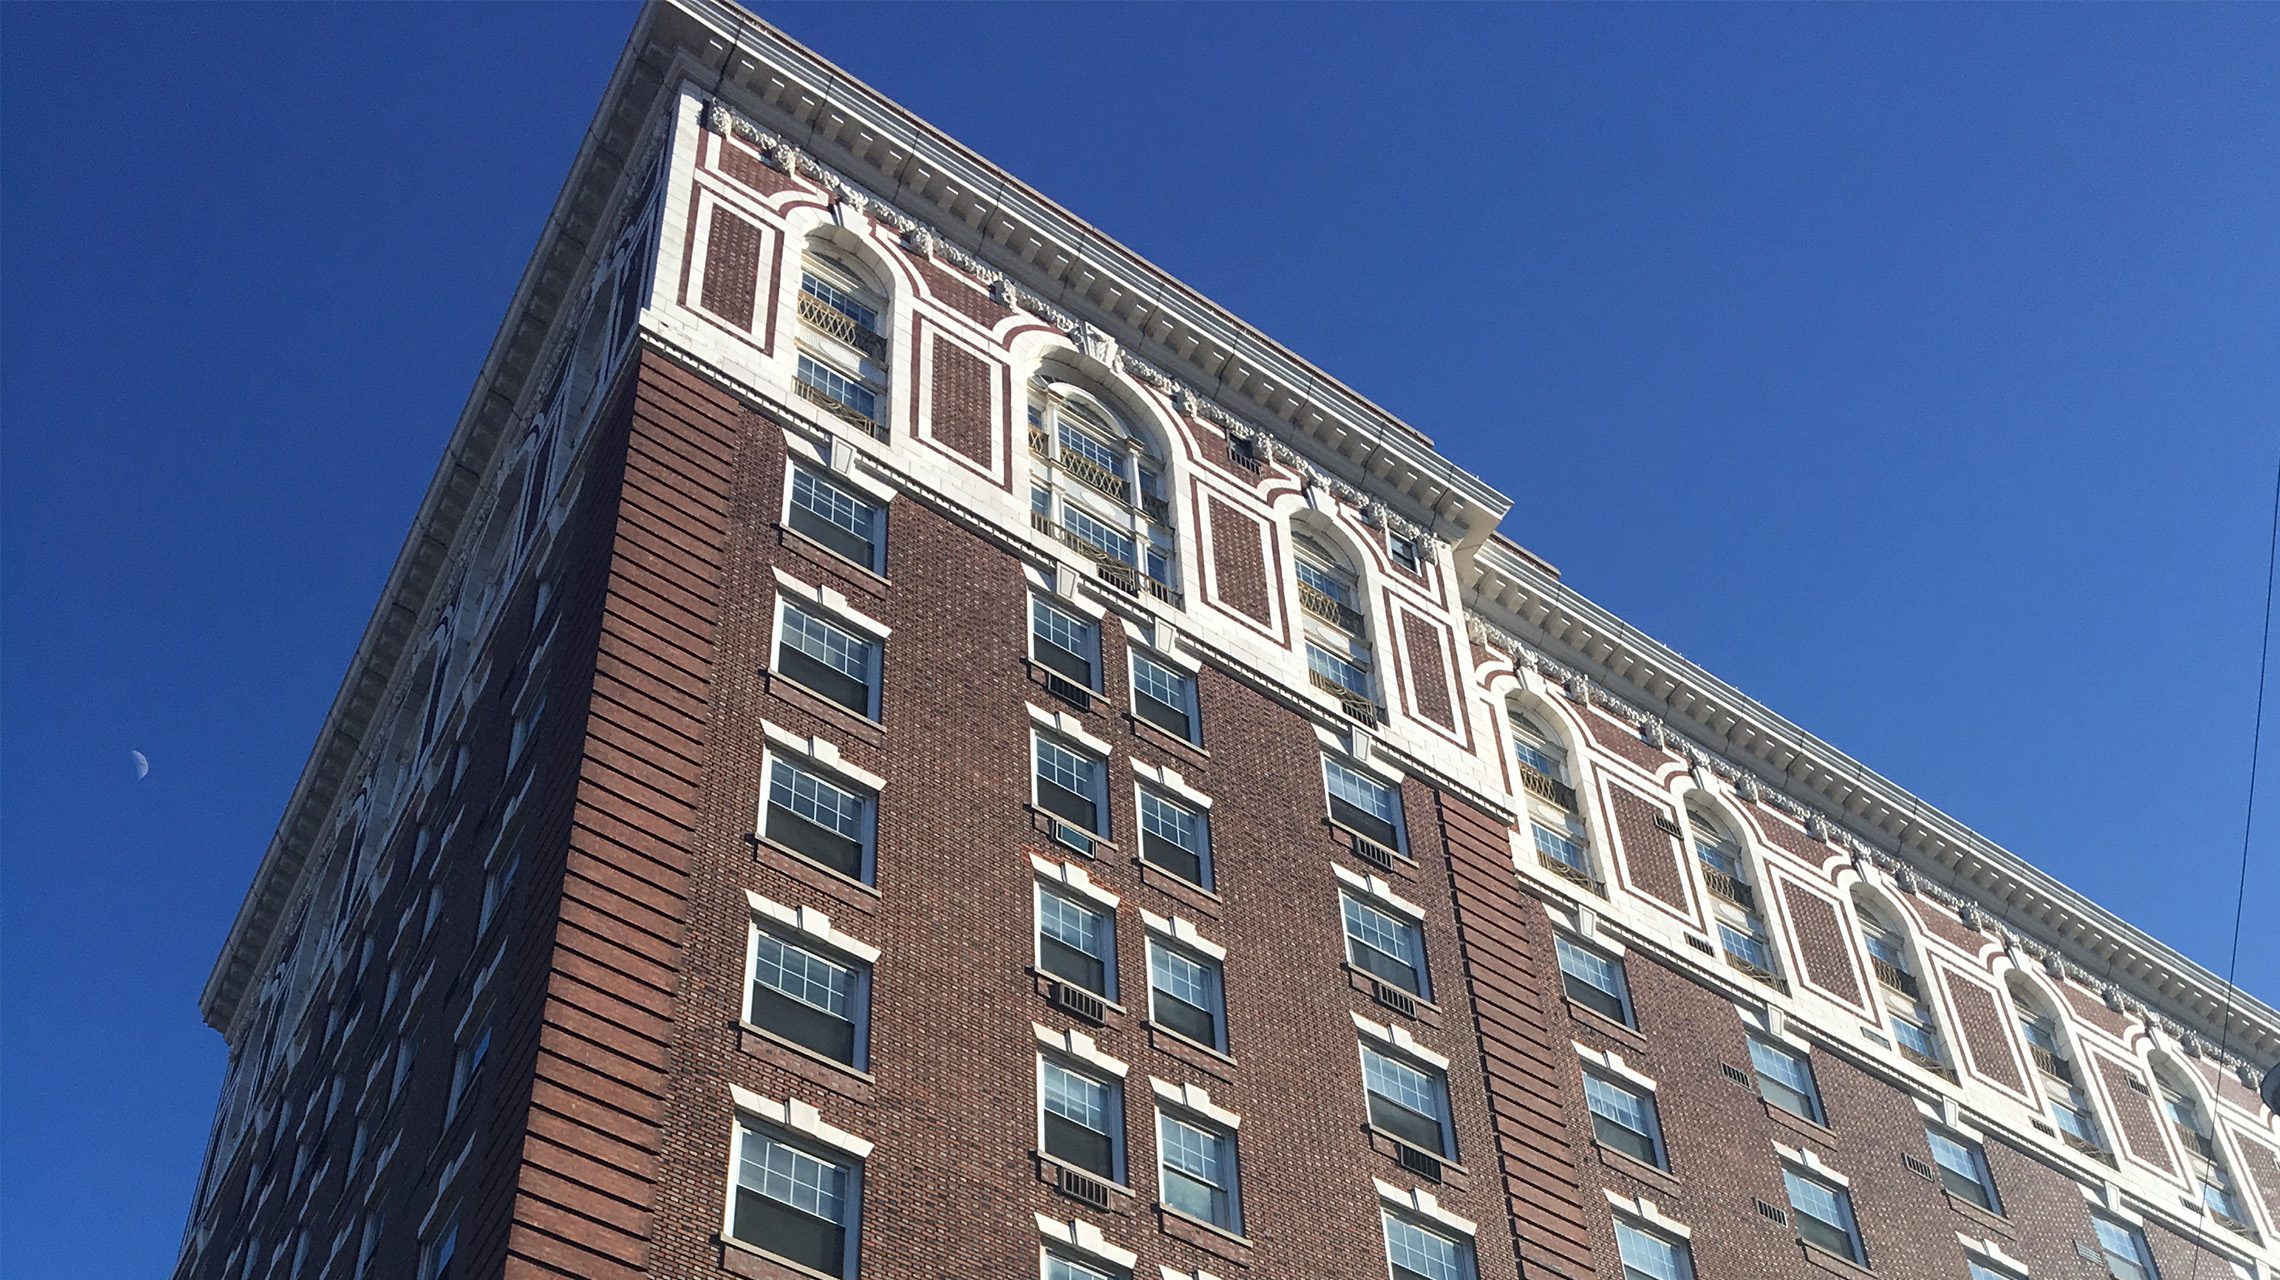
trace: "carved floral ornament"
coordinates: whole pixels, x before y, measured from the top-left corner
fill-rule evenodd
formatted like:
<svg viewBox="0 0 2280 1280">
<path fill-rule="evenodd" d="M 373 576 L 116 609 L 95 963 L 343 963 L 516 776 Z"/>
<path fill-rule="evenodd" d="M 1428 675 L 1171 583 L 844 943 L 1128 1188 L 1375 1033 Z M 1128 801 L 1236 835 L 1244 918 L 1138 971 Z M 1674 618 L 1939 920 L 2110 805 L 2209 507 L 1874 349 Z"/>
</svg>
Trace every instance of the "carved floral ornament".
<svg viewBox="0 0 2280 1280">
<path fill-rule="evenodd" d="M 706 128 L 751 142 L 771 166 L 787 174 L 806 177 L 829 192 L 835 200 L 897 231 L 907 251 L 947 263 L 984 286 L 999 305 L 1038 317 L 1066 335 L 1078 350 L 1167 396 L 1181 412 L 1209 422 L 1233 438 L 1251 444 L 1279 464 L 1297 473 L 1306 484 L 1322 487 L 1344 504 L 1358 508 L 1370 523 L 1394 535 L 1416 539 L 1430 552 L 1438 552 L 1447 542 L 1389 509 L 1382 501 L 1329 474 L 1273 432 L 1242 419 L 1118 343 L 1111 334 L 1023 289 L 1014 279 L 943 237 L 935 228 L 875 196 L 770 131 L 765 130 L 717 100 L 706 106 L 701 117 Z"/>
<path fill-rule="evenodd" d="M 2112 983 L 2049 946 L 1993 921 L 2001 918 L 1980 903 L 1926 879 L 1914 865 L 1849 833 L 1826 815 L 1797 802 L 1750 773 L 1722 759 L 1670 729 L 1660 717 L 1628 703 L 1592 682 L 1587 674 L 1564 665 L 1475 614 L 1467 612 L 1467 632 L 1474 641 L 1507 656 L 1517 668 L 1535 671 L 1578 703 L 1598 707 L 1634 729 L 1644 741 L 1674 751 L 1696 768 L 1706 770 L 1728 783 L 1739 798 L 1764 804 L 1798 821 L 1810 837 L 1851 854 L 1856 864 L 1863 860 L 1887 873 L 1902 892 L 1928 899 L 1951 911 L 1974 931 L 1995 932 L 2008 950 L 2015 948 L 2040 961 L 2047 972 L 2099 992 L 2109 1008 L 2167 1027 L 2175 1026 Z M 2259 1069 L 2241 1057 L 2219 1051 L 2196 1034 L 2193 1040 L 2203 1055 L 2231 1067 L 2253 1088 Z"/>
</svg>

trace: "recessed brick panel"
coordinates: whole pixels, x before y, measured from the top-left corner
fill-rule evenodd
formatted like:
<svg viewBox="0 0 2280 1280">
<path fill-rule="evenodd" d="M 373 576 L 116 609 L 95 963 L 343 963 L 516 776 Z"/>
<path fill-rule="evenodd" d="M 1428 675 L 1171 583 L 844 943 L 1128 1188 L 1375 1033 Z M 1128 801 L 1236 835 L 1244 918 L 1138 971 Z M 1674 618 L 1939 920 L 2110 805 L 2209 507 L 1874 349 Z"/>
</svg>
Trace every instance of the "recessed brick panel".
<svg viewBox="0 0 2280 1280">
<path fill-rule="evenodd" d="M 989 363 L 954 343 L 936 336 L 931 344 L 930 361 L 932 368 L 931 432 L 936 441 L 986 468 L 993 461 Z"/>
<path fill-rule="evenodd" d="M 1678 841 L 1656 823 L 1656 817 L 1671 818 L 1669 809 L 1619 784 L 1609 786 L 1617 837 L 1631 882 L 1640 890 L 1685 915 L 1693 914 L 1681 864 Z"/>
<path fill-rule="evenodd" d="M 758 225 L 722 205 L 713 205 L 707 234 L 705 266 L 701 283 L 700 302 L 704 309 L 748 332 L 754 325 L 762 233 Z"/>
<path fill-rule="evenodd" d="M 1945 975 L 1945 985 L 1957 1020 L 1959 1033 L 1968 1049 L 1971 1065 L 1977 1074 L 2016 1093 L 2024 1093 L 2024 1080 L 1993 989 L 1952 970 Z"/>
<path fill-rule="evenodd" d="M 2151 1094 L 2140 1092 L 2128 1083 L 2132 1072 L 2122 1064 L 2094 1052 L 2098 1077 L 2106 1093 L 2120 1129 L 2119 1139 L 2126 1154 L 2143 1164 L 2167 1172 L 2174 1170 L 2161 1134 L 2161 1122 L 2155 1110 L 2155 1102 Z"/>
<path fill-rule="evenodd" d="M 1419 616 L 1405 610 L 1401 613 L 1404 646 L 1408 656 L 1410 673 L 1414 683 L 1414 698 L 1420 714 L 1432 722 L 1453 730 L 1456 726 L 1447 686 L 1447 671 L 1442 630 Z"/>
<path fill-rule="evenodd" d="M 1217 595 L 1221 604 L 1264 625 L 1270 616 L 1265 530 L 1257 520 L 1238 511 L 1232 504 L 1214 497 L 1208 499 L 1210 515 L 1207 525 Z"/>
<path fill-rule="evenodd" d="M 1841 999 L 1857 1005 L 1863 1002 L 1859 980 L 1843 924 L 1834 903 L 1799 884 L 1782 881 L 1782 898 L 1803 965 L 1805 981 Z"/>
<path fill-rule="evenodd" d="M 2265 1211 L 2268 1221 L 2280 1223 L 2280 1155 L 2267 1143 L 2248 1137 L 2237 1128 L 2228 1126 L 2240 1152 L 2247 1177 Z"/>
</svg>

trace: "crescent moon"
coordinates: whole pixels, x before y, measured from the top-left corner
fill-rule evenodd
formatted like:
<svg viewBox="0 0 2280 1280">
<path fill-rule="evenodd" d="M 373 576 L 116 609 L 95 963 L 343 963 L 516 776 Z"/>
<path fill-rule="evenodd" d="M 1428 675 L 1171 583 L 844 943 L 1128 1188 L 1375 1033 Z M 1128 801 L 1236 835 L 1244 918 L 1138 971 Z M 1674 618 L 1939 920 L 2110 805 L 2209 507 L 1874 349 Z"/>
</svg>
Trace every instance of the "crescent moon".
<svg viewBox="0 0 2280 1280">
<path fill-rule="evenodd" d="M 150 764 L 148 759 L 141 751 L 130 751 L 135 771 L 135 776 L 138 781 L 146 778 L 150 770 Z"/>
</svg>

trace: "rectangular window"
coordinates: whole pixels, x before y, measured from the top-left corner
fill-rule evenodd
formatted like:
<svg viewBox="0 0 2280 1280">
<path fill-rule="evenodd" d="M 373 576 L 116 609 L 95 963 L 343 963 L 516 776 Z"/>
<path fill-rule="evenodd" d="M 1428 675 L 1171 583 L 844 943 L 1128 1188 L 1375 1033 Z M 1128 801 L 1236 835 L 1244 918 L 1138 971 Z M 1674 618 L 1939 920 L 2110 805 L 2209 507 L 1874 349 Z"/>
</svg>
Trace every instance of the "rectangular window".
<svg viewBox="0 0 2280 1280">
<path fill-rule="evenodd" d="M 1534 846 L 1541 857 L 1563 865 L 1587 878 L 1592 874 L 1582 846 L 1566 832 L 1558 831 L 1539 822 L 1531 822 Z"/>
<path fill-rule="evenodd" d="M 1365 697 L 1372 697 L 1369 670 L 1344 655 L 1336 654 L 1310 640 L 1306 642 L 1306 654 L 1309 670 L 1323 683 L 1334 690 L 1340 689 Z"/>
<path fill-rule="evenodd" d="M 1099 631 L 1096 623 L 1051 603 L 1039 596 L 1032 596 L 1032 656 L 1039 664 L 1086 689 L 1096 691 L 1100 688 L 1099 667 Z"/>
<path fill-rule="evenodd" d="M 1135 715 L 1185 741 L 1199 742 L 1195 678 L 1157 661 L 1134 649 L 1131 654 Z"/>
<path fill-rule="evenodd" d="M 770 779 L 763 833 L 766 838 L 838 873 L 868 883 L 871 877 L 875 797 L 828 780 L 820 773 L 785 759 L 774 759 L 769 768 Z"/>
<path fill-rule="evenodd" d="M 1122 1120 L 1118 1086 L 1075 1070 L 1050 1057 L 1040 1057 L 1040 1102 L 1043 1150 L 1049 1155 L 1112 1182 L 1120 1182 Z"/>
<path fill-rule="evenodd" d="M 1766 940 L 1754 933 L 1720 920 L 1718 927 L 1722 946 L 1728 958 L 1759 974 L 1770 976 L 1775 972 L 1770 950 Z"/>
<path fill-rule="evenodd" d="M 2103 1145 L 2095 1123 L 2088 1108 L 2087 1100 L 2078 1087 L 2068 1086 L 2063 1096 L 2052 1097 L 2051 1112 L 2054 1121 L 2062 1132 L 2092 1148 L 2102 1149 Z"/>
<path fill-rule="evenodd" d="M 1341 894 L 1342 909 L 1349 962 L 1379 979 L 1422 998 L 1429 998 L 1422 928 L 1414 919 L 1386 911 L 1351 894 Z"/>
<path fill-rule="evenodd" d="M 737 1133 L 737 1171 L 730 1236 L 765 1252 L 829 1276 L 852 1277 L 855 1267 L 860 1165 L 851 1159 L 822 1153 L 794 1143 L 769 1131 L 740 1124 Z"/>
<path fill-rule="evenodd" d="M 870 422 L 879 422 L 876 393 L 860 381 L 802 351 L 798 357 L 797 380 L 818 396 L 851 410 Z"/>
<path fill-rule="evenodd" d="M 1124 457 L 1120 450 L 1065 422 L 1060 422 L 1058 432 L 1058 438 L 1064 458 L 1073 457 L 1088 462 L 1113 477 L 1121 477 L 1124 473 Z"/>
<path fill-rule="evenodd" d="M 1927 1126 L 1927 1138 L 1942 1184 L 1950 1193 L 1990 1211 L 2001 1213 L 1982 1145 L 1936 1126 Z"/>
<path fill-rule="evenodd" d="M 2020 1275 L 2008 1269 L 2000 1269 L 1989 1263 L 1973 1258 L 1967 1260 L 1968 1280 L 2023 1280 Z"/>
<path fill-rule="evenodd" d="M 1037 891 L 1038 935 L 1038 966 L 1044 972 L 1108 999 L 1114 999 L 1114 920 L 1107 911 L 1096 909 L 1040 885 Z"/>
<path fill-rule="evenodd" d="M 1152 936 L 1148 942 L 1152 1019 L 1180 1035 L 1215 1049 L 1224 1049 L 1223 973 L 1219 962 Z"/>
<path fill-rule="evenodd" d="M 1394 534 L 1389 537 L 1389 546 L 1393 560 L 1403 568 L 1412 573 L 1421 573 L 1423 564 L 1422 546 L 1418 538 L 1408 535 Z"/>
<path fill-rule="evenodd" d="M 866 1014 L 869 968 L 850 959 L 834 958 L 755 925 L 751 937 L 749 963 L 752 977 L 745 1016 L 748 1021 L 822 1055 L 858 1068 L 862 1067 L 862 1028 Z"/>
<path fill-rule="evenodd" d="M 1077 541 L 1099 555 L 1119 563 L 1137 566 L 1135 539 L 1129 533 L 1102 522 L 1074 503 L 1064 502 L 1062 514 L 1064 529 Z"/>
<path fill-rule="evenodd" d="M 2109 1275 L 2114 1280 L 2158 1280 L 2158 1274 L 2142 1232 L 2136 1227 L 2094 1212 L 2092 1218 Z"/>
<path fill-rule="evenodd" d="M 460 1046 L 455 1057 L 453 1075 L 446 1111 L 446 1124 L 458 1114 L 480 1082 L 481 1071 L 489 1052 L 491 1040 L 490 1027 L 486 1024 L 479 1027 L 471 1040 Z"/>
<path fill-rule="evenodd" d="M 1582 1079 L 1596 1139 L 1603 1144 L 1643 1162 L 1660 1167 L 1664 1165 L 1655 1103 L 1652 1094 L 1587 1070 Z"/>
<path fill-rule="evenodd" d="M 1689 1249 L 1685 1242 L 1618 1218 L 1615 1223 L 1615 1232 L 1625 1280 L 1693 1280 L 1693 1271 Z"/>
<path fill-rule="evenodd" d="M 1567 998 L 1612 1020 L 1628 1026 L 1633 1025 L 1626 976 L 1620 960 L 1563 937 L 1555 937 L 1555 953 Z"/>
<path fill-rule="evenodd" d="M 1144 787 L 1138 793 L 1141 856 L 1149 862 L 1201 887 L 1211 887 L 1208 820 L 1205 814 Z"/>
<path fill-rule="evenodd" d="M 1086 835 L 1107 836 L 1107 813 L 1101 797 L 1105 766 L 1101 760 L 1073 749 L 1055 738 L 1039 735 L 1035 737 L 1035 770 L 1036 804 Z"/>
<path fill-rule="evenodd" d="M 1392 1056 L 1365 1044 L 1361 1048 L 1369 1123 L 1408 1144 L 1448 1158 L 1454 1155 L 1448 1120 L 1448 1096 L 1445 1075 L 1434 1069 Z"/>
<path fill-rule="evenodd" d="M 811 272 L 803 272 L 802 292 L 843 316 L 866 333 L 876 335 L 881 333 L 879 319 L 874 309 L 857 300 L 854 295 Z"/>
<path fill-rule="evenodd" d="M 1399 793 L 1391 786 L 1326 755 L 1324 764 L 1330 814 L 1334 821 L 1391 849 L 1399 851 L 1402 819 Z"/>
<path fill-rule="evenodd" d="M 1749 1049 L 1761 1096 L 1769 1103 L 1815 1123 L 1823 1123 L 1823 1113 L 1811 1067 L 1805 1056 L 1753 1035 L 1749 1039 Z"/>
<path fill-rule="evenodd" d="M 866 718 L 876 718 L 876 694 L 882 646 L 788 601 L 784 606 L 776 661 L 778 673 L 831 701 Z"/>
<path fill-rule="evenodd" d="M 1866 1264 L 1848 1191 L 1791 1167 L 1784 1167 L 1784 1178 L 1796 1228 L 1804 1240 L 1857 1264 Z"/>
<path fill-rule="evenodd" d="M 1158 1136 L 1161 1160 L 1160 1179 L 1164 1203 L 1172 1209 L 1231 1232 L 1241 1231 L 1237 1182 L 1237 1156 L 1235 1135 L 1167 1111 L 1159 1111 Z"/>
<path fill-rule="evenodd" d="M 1382 1209 L 1381 1216 L 1392 1280 L 1472 1280 L 1475 1272 L 1471 1241 L 1442 1234 L 1414 1220 Z"/>
<path fill-rule="evenodd" d="M 1042 1280 L 1125 1280 L 1125 1273 L 1107 1269 L 1093 1263 L 1079 1261 L 1061 1253 L 1046 1251 L 1043 1258 Z"/>
<path fill-rule="evenodd" d="M 787 515 L 789 527 L 872 572 L 883 572 L 884 524 L 882 507 L 802 466 L 793 468 Z"/>
</svg>

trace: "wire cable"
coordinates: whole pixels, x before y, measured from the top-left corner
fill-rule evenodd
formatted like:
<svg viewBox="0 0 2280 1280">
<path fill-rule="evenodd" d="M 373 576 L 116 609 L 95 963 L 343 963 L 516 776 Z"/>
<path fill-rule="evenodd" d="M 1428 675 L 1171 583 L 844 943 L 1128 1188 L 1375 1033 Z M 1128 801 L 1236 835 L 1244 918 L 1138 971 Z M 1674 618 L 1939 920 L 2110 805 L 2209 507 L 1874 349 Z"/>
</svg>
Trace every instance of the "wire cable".
<svg viewBox="0 0 2280 1280">
<path fill-rule="evenodd" d="M 2225 979 L 2224 998 L 2217 1057 L 2221 1068 L 2229 1053 L 2229 1039 L 2232 1028 L 2238 957 L 2242 930 L 2258 777 L 2260 770 L 2261 734 L 2268 676 L 2276 570 L 2280 570 L 2280 467 L 2276 467 L 2271 530 L 2268 541 L 2268 559 L 2249 773 L 2243 835 L 2236 885 L 2236 899 Z M 2208 1250 L 2196 1250 L 2189 1280 L 2197 1280 L 2201 1262 Z"/>
</svg>

